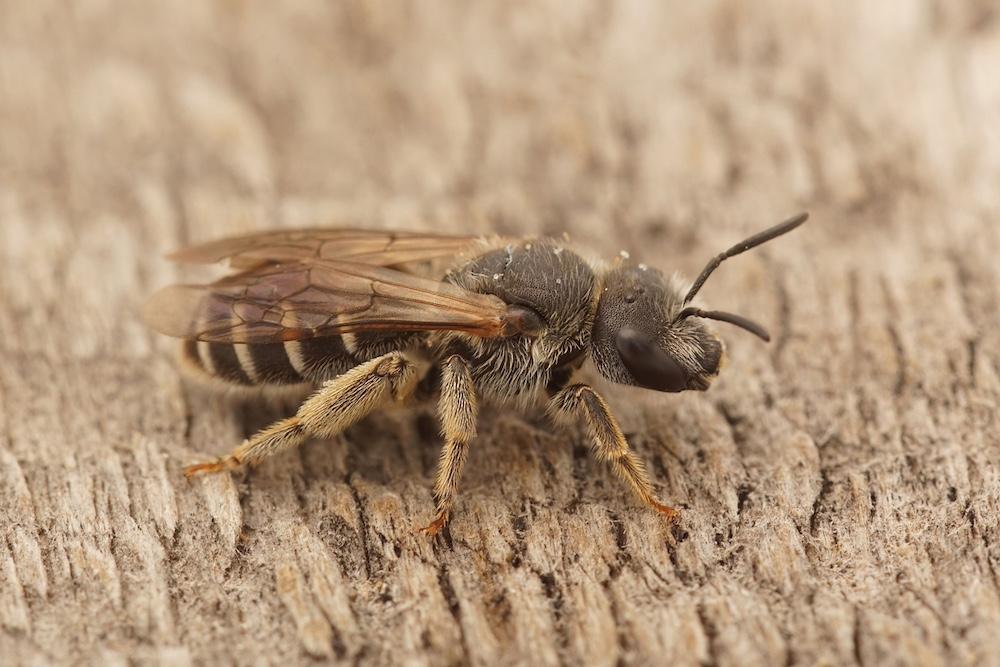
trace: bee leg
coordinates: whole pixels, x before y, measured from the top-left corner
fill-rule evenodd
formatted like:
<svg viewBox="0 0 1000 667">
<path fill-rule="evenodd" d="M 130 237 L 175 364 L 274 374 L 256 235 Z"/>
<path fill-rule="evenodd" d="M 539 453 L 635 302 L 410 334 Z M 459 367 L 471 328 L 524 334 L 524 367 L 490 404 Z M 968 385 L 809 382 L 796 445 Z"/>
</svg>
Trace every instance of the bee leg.
<svg viewBox="0 0 1000 667">
<path fill-rule="evenodd" d="M 629 447 L 628 443 L 620 427 L 611 413 L 605 400 L 591 387 L 585 384 L 575 384 L 564 389 L 554 396 L 549 404 L 548 413 L 557 420 L 563 420 L 583 417 L 593 440 L 592 447 L 597 459 L 609 462 L 617 475 L 629 484 L 638 497 L 646 504 L 672 521 L 679 517 L 678 511 L 657 501 L 644 464 Z"/>
<path fill-rule="evenodd" d="M 415 364 L 399 352 L 392 352 L 363 363 L 327 382 L 301 405 L 295 416 L 277 422 L 257 433 L 227 455 L 212 462 L 186 467 L 184 476 L 225 471 L 244 465 L 254 465 L 277 453 L 300 444 L 310 437 L 330 438 L 360 420 L 389 399 L 402 400 L 412 391 L 416 380 Z"/>
<path fill-rule="evenodd" d="M 421 530 L 432 537 L 442 530 L 447 523 L 467 456 L 469 443 L 475 436 L 478 410 L 476 393 L 469 367 L 464 359 L 457 355 L 449 357 L 442 365 L 441 386 L 438 410 L 444 442 L 440 457 L 434 489 L 434 496 L 437 513 L 432 523 Z"/>
</svg>

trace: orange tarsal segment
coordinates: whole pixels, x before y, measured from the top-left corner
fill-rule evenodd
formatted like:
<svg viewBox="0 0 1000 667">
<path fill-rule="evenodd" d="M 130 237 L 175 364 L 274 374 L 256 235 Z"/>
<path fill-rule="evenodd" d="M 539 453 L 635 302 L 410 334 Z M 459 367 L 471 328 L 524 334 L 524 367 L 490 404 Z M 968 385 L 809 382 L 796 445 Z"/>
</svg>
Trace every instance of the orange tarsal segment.
<svg viewBox="0 0 1000 667">
<path fill-rule="evenodd" d="M 239 466 L 239 462 L 231 457 L 226 457 L 215 461 L 187 466 L 184 470 L 184 474 L 186 478 L 201 474 L 207 474 L 223 472 L 234 469 Z"/>
<path fill-rule="evenodd" d="M 420 531 L 431 537 L 435 536 L 448 524 L 448 518 L 446 514 L 441 514 L 436 517 L 432 523 L 420 529 Z"/>
</svg>

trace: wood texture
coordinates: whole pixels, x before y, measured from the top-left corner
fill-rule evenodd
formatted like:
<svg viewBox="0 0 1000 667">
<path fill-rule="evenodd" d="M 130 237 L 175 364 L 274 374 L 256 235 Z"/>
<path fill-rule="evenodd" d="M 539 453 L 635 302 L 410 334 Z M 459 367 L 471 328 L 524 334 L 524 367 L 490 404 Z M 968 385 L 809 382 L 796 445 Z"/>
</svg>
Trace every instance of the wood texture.
<svg viewBox="0 0 1000 667">
<path fill-rule="evenodd" d="M 6 664 L 305 664 L 320 658 L 360 664 L 722 664 L 998 664 L 1000 660 L 1000 442 L 996 401 L 1000 390 L 1000 17 L 993 2 L 551 2 L 295 3 L 85 1 L 0 3 L 0 651 Z M 814 213 L 806 229 L 722 267 L 702 292 L 711 305 L 759 318 L 776 334 L 770 347 L 728 328 L 731 365 L 707 394 L 671 396 L 609 388 L 609 399 L 667 502 L 684 507 L 684 530 L 675 536 L 587 454 L 583 431 L 558 432 L 537 417 L 484 409 L 449 539 L 433 543 L 413 531 L 432 519 L 431 486 L 439 439 L 431 408 L 368 420 L 332 443 L 315 443 L 248 473 L 186 482 L 181 466 L 226 451 L 248 433 L 291 410 L 295 403 L 213 395 L 181 381 L 171 343 L 146 330 L 136 314 L 150 291 L 182 276 L 159 256 L 184 243 L 265 228 L 326 224 L 481 232 L 569 234 L 580 247 L 611 256 L 623 247 L 646 261 L 693 277 L 709 255 L 801 208 Z"/>
</svg>

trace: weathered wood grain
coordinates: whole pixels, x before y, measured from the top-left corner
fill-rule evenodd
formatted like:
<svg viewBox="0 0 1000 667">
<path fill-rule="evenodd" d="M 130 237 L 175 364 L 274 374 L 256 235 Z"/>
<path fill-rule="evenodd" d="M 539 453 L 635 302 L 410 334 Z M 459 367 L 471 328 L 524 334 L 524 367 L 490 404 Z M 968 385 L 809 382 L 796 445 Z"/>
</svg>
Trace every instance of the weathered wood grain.
<svg viewBox="0 0 1000 667">
<path fill-rule="evenodd" d="M 5 664 L 297 664 L 326 659 L 363 664 L 923 664 L 1000 664 L 1000 262 L 1000 16 L 992 2 L 803 3 L 796 0 L 600 3 L 233 2 L 145 3 L 90 1 L 0 3 L 0 653 Z M 588 456 L 582 432 L 558 433 L 536 417 L 485 410 L 448 540 L 430 542 L 413 531 L 432 517 L 430 487 L 439 438 L 429 409 L 368 420 L 334 442 L 313 444 L 251 472 L 186 482 L 180 466 L 227 449 L 293 404 L 212 395 L 181 381 L 170 344 L 146 331 L 136 313 L 151 290 L 180 277 L 159 255 L 183 243 L 268 227 L 325 224 L 562 234 L 596 254 L 627 249 L 648 262 L 693 275 L 710 254 L 800 208 L 813 211 L 808 228 L 722 268 L 703 291 L 706 299 L 769 323 L 777 338 L 770 346 L 727 330 L 732 363 L 709 394 L 668 396 L 612 388 L 609 397 L 667 501 L 684 507 L 684 530 L 674 535 Z"/>
</svg>

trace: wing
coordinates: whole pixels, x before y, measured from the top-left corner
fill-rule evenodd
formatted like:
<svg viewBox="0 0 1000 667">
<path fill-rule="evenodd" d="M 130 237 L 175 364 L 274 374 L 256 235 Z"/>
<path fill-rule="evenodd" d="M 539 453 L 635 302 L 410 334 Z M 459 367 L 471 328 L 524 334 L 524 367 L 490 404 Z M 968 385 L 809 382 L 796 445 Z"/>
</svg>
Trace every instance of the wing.
<svg viewBox="0 0 1000 667">
<path fill-rule="evenodd" d="M 457 286 L 376 265 L 336 260 L 312 259 L 275 264 L 264 264 L 207 285 L 175 285 L 160 290 L 149 300 L 143 313 L 148 324 L 161 333 L 182 338 L 225 343 L 272 343 L 367 331 L 399 332 L 445 330 L 462 331 L 483 337 L 503 336 L 509 328 L 506 304 L 496 296 L 470 292 Z"/>
<path fill-rule="evenodd" d="M 479 237 L 464 235 L 441 235 L 421 233 L 374 231 L 350 229 L 301 229 L 266 232 L 219 240 L 184 248 L 169 256 L 172 260 L 188 263 L 215 263 L 228 259 L 232 267 L 249 268 L 267 263 L 313 260 L 341 260 L 380 266 L 392 266 L 459 254 L 475 245 Z"/>
</svg>

